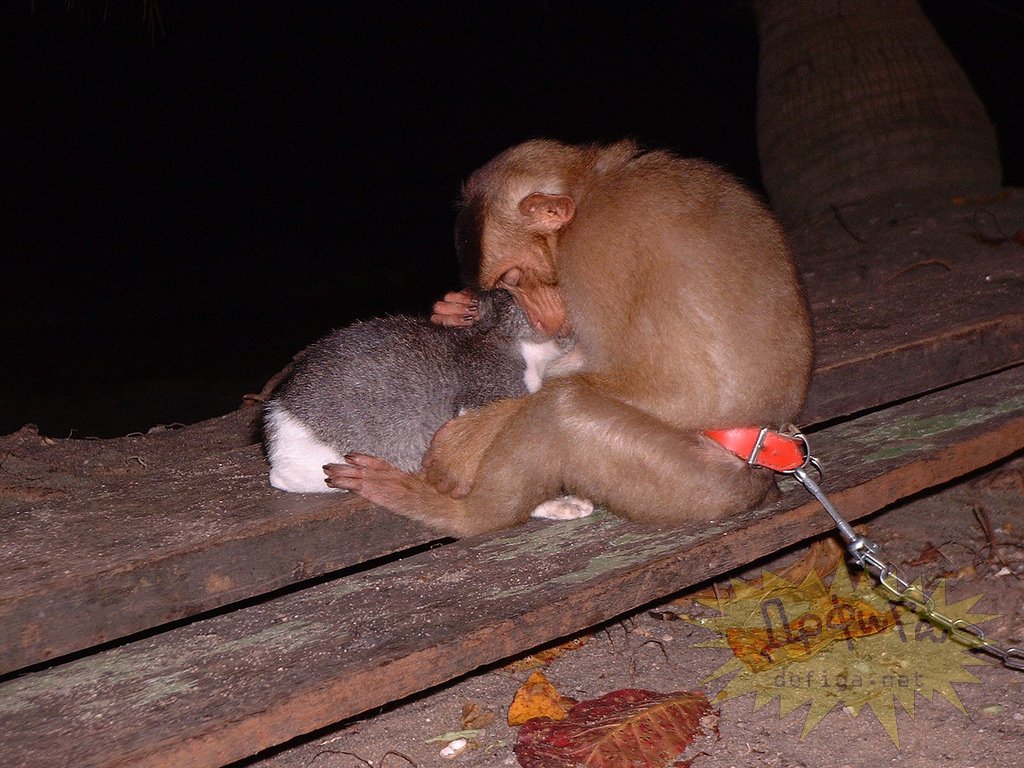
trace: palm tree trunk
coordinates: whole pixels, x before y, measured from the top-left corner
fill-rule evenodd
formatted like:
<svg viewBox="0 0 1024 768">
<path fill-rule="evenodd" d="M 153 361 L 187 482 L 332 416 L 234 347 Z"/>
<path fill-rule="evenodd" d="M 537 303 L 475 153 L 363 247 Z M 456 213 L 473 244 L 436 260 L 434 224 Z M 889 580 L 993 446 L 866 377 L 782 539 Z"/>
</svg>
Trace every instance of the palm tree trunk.
<svg viewBox="0 0 1024 768">
<path fill-rule="evenodd" d="M 776 210 L 788 224 L 804 220 L 818 211 L 892 193 L 928 190 L 936 194 L 989 192 L 1000 185 L 1001 171 L 994 129 L 966 77 L 914 0 L 756 0 L 760 37 L 760 64 L 758 84 L 758 140 L 764 185 Z"/>
</svg>

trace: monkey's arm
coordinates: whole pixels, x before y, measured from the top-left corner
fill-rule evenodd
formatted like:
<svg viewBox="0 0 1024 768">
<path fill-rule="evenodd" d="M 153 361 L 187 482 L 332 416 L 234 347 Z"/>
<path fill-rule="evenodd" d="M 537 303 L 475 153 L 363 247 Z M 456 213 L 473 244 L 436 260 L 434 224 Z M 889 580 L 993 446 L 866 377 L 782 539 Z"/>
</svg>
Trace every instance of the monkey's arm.
<svg viewBox="0 0 1024 768">
<path fill-rule="evenodd" d="M 412 518 L 434 526 L 450 534 L 463 536 L 472 531 L 457 522 L 461 519 L 461 502 L 436 490 L 425 478 L 423 473 L 408 473 L 379 458 L 354 453 L 345 455 L 345 463 L 324 465 L 325 481 L 328 486 L 353 492 L 372 502 L 393 510 L 400 511 Z M 417 514 L 418 509 L 433 509 L 434 515 Z"/>
<path fill-rule="evenodd" d="M 471 327 L 479 317 L 479 302 L 475 292 L 470 289 L 465 289 L 459 292 L 450 292 L 445 294 L 444 298 L 433 305 L 433 313 L 430 320 L 436 324 L 452 327 Z"/>
</svg>

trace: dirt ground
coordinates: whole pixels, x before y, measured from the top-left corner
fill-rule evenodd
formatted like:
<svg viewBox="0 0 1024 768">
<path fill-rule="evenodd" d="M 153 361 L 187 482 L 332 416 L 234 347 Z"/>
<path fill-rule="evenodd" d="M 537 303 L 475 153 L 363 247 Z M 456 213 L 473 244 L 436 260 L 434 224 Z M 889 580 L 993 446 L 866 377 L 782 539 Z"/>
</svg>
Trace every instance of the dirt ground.
<svg viewBox="0 0 1024 768">
<path fill-rule="evenodd" d="M 756 711 L 753 692 L 719 703 L 718 738 L 701 742 L 702 753 L 693 760 L 694 768 L 850 766 L 1021 766 L 1024 746 L 1024 671 L 1012 671 L 995 664 L 962 667 L 948 663 L 944 673 L 951 680 L 964 671 L 974 680 L 951 683 L 963 713 L 938 692 L 914 696 L 912 717 L 897 703 L 894 707 L 898 747 L 868 706 L 855 715 L 843 700 L 805 736 L 801 736 L 810 706 L 805 703 L 781 718 L 778 698 Z M 906 576 L 921 577 L 929 590 L 945 579 L 948 605 L 979 594 L 973 613 L 999 614 L 982 626 L 988 636 L 1011 645 L 1024 642 L 1024 458 L 1018 458 L 950 486 L 887 510 L 868 521 L 868 532 Z M 433 692 L 334 728 L 245 764 L 260 768 L 421 768 L 450 765 L 493 767 L 518 765 L 514 749 L 518 729 L 506 725 L 506 714 L 517 689 L 533 671 L 528 662 L 486 670 Z M 561 694 L 579 700 L 592 699 L 624 687 L 659 691 L 702 690 L 712 699 L 729 677 L 707 680 L 733 657 L 729 647 L 701 647 L 717 638 L 715 631 L 683 620 L 667 620 L 665 616 L 716 614 L 694 603 L 690 592 L 665 605 L 648 607 L 588 635 L 588 642 L 553 659 L 541 670 Z M 463 729 L 463 709 L 469 704 L 477 714 L 491 712 L 495 718 L 470 739 L 470 746 L 452 759 L 439 755 L 452 733 Z M 751 580 L 765 570 L 777 574 L 809 555 L 806 545 L 735 576 Z M 932 636 L 921 646 L 926 649 L 939 637 Z M 916 629 L 923 639 L 928 630 Z"/>
</svg>

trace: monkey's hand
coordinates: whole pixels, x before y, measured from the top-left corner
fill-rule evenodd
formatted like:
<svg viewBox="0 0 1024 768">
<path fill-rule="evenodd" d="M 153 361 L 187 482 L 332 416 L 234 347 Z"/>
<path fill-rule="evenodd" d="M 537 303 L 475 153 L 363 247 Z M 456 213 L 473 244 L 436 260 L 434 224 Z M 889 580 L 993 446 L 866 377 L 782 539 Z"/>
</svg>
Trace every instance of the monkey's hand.
<svg viewBox="0 0 1024 768">
<path fill-rule="evenodd" d="M 465 289 L 459 292 L 450 292 L 445 294 L 444 298 L 433 305 L 433 313 L 430 320 L 436 324 L 452 327 L 471 327 L 479 318 L 479 302 L 474 291 L 470 289 Z"/>
<path fill-rule="evenodd" d="M 345 463 L 328 464 L 323 466 L 328 486 L 349 490 L 374 503 L 451 535 L 464 536 L 478 532 L 479 525 L 468 524 L 462 502 L 441 493 L 428 482 L 422 473 L 407 473 L 376 457 L 351 453 L 344 457 Z"/>
<path fill-rule="evenodd" d="M 446 423 L 436 432 L 424 457 L 422 464 L 426 479 L 439 491 L 455 498 L 462 498 L 469 493 L 484 453 L 509 419 L 517 413 L 524 400 L 499 400 L 479 409 L 469 412 Z"/>
<path fill-rule="evenodd" d="M 333 463 L 324 465 L 325 481 L 329 487 L 351 491 L 373 502 L 390 509 L 397 509 L 403 507 L 402 500 L 407 496 L 417 494 L 426 483 L 422 476 L 409 474 L 380 458 L 353 453 L 345 455 L 345 463 Z"/>
</svg>

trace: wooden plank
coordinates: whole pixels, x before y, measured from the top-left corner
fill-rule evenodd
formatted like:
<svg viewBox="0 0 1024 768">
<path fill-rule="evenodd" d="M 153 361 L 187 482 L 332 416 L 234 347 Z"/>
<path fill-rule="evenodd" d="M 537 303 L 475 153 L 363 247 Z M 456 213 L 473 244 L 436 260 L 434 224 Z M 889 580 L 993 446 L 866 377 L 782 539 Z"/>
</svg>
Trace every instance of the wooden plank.
<svg viewBox="0 0 1024 768">
<path fill-rule="evenodd" d="M 1004 235 L 1024 228 L 1024 193 L 1008 190 L 1005 198 L 979 209 L 938 200 L 931 208 L 908 210 L 896 203 L 887 208 L 871 203 L 844 209 L 830 222 L 816 221 L 792 235 L 815 326 L 816 344 L 815 375 L 801 424 L 818 423 L 896 401 L 1024 362 L 1024 275 L 1020 268 L 1022 245 Z M 1002 243 L 994 236 L 1004 232 Z"/>
<path fill-rule="evenodd" d="M 0 525 L 0 621 L 12 640 L 0 644 L 0 674 L 243 599 L 435 540 L 432 532 L 386 513 L 337 498 L 282 496 L 265 485 L 266 466 L 257 447 L 250 446 L 197 456 L 192 464 L 144 474 L 125 500 L 96 485 L 29 502 L 6 502 Z M 819 359 L 803 423 L 822 422 L 996 370 L 1024 359 L 1024 278 L 1006 266 L 1012 245 L 991 248 L 964 236 L 945 268 L 931 265 L 900 273 L 922 259 L 920 241 L 905 248 L 906 256 L 853 242 L 855 248 L 830 247 L 805 260 L 804 274 L 816 326 Z M 97 443 L 96 452 L 113 451 L 126 461 L 145 453 L 146 437 Z"/>
<path fill-rule="evenodd" d="M 215 766 L 223 764 L 608 619 L 830 528 L 828 517 L 790 482 L 781 504 L 692 531 L 648 531 L 606 515 L 565 523 L 535 523 L 495 536 L 470 539 L 81 659 L 11 680 L 0 686 L 0 737 L 7 764 L 20 766 L 93 765 Z M 1018 368 L 825 429 L 812 437 L 815 451 L 831 468 L 826 489 L 847 518 L 854 520 L 917 491 L 951 479 L 1024 447 L 1024 369 Z"/>
<path fill-rule="evenodd" d="M 266 485 L 264 461 L 257 445 L 196 456 L 191 464 L 144 474 L 125 494 L 90 485 L 28 503 L 7 503 L 0 522 L 0 620 L 0 674 L 327 573 L 370 563 L 381 557 L 441 538 L 435 532 L 359 500 L 335 495 L 299 496 L 276 493 Z M 123 456 L 146 457 L 145 438 L 97 442 L 88 447 Z M 27 447 L 17 452 L 22 461 L 33 455 Z M 46 451 L 36 438 L 36 447 L 45 461 Z"/>
<path fill-rule="evenodd" d="M 884 349 L 868 350 L 859 358 L 852 358 L 833 364 L 823 364 L 816 370 L 807 405 L 802 415 L 802 423 L 814 424 L 893 402 L 1017 364 L 1024 361 L 1024 312 L 980 321 L 973 326 L 948 329 L 929 338 L 921 337 Z M 843 334 L 835 334 L 835 340 Z"/>
</svg>

